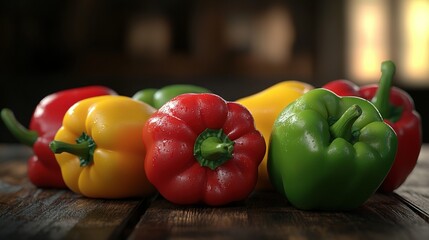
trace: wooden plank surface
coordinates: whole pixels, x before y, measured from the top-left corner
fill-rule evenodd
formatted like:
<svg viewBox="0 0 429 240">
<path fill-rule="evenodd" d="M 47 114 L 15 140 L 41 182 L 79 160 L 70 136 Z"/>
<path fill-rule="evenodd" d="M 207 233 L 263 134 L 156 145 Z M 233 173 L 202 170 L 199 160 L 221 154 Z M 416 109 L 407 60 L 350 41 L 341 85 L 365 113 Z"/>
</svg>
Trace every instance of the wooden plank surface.
<svg viewBox="0 0 429 240">
<path fill-rule="evenodd" d="M 429 210 L 428 194 L 429 178 L 429 146 L 424 147 L 416 168 L 403 186 L 391 194 L 375 194 L 361 207 L 353 211 L 345 212 L 321 212 L 297 210 L 289 204 L 285 198 L 273 191 L 261 191 L 253 193 L 247 200 L 221 207 L 194 206 L 181 206 L 173 204 L 158 196 L 155 200 L 147 199 L 106 200 L 85 198 L 67 190 L 45 189 L 36 188 L 28 180 L 26 174 L 26 160 L 31 153 L 30 149 L 17 146 L 8 146 L 0 145 L 0 239 L 198 239 L 202 238 L 207 239 L 429 239 L 429 225 L 427 217 Z"/>
<path fill-rule="evenodd" d="M 286 200 L 274 192 L 257 192 L 246 201 L 235 205 L 218 208 L 199 206 L 193 206 L 183 207 L 172 204 L 161 198 L 152 203 L 135 228 L 129 239 L 167 239 L 171 238 L 184 239 L 200 238 L 211 239 L 426 239 L 429 235 L 429 226 L 427 222 L 416 214 L 407 206 L 391 195 L 377 194 L 370 199 L 365 205 L 356 210 L 348 212 L 319 212 L 298 210 L 290 206 Z"/>
<path fill-rule="evenodd" d="M 429 147 L 425 147 L 421 150 L 417 164 L 413 171 L 409 176 L 402 186 L 395 191 L 400 199 L 409 205 L 422 217 L 429 222 Z"/>
<path fill-rule="evenodd" d="M 19 159 L 3 159 L 0 163 L 0 239 L 99 239 L 122 238 L 144 212 L 147 206 L 147 201 L 140 199 L 114 200 L 91 199 L 75 194 L 68 190 L 46 189 L 39 189 L 29 182 L 26 175 L 26 157 Z"/>
<path fill-rule="evenodd" d="M 366 202 L 361 208 L 348 212 L 323 212 L 301 211 L 294 208 L 283 198 L 275 192 L 256 192 L 246 201 L 235 205 L 218 208 L 199 206 L 191 206 L 185 207 L 172 204 L 164 199 L 160 198 L 153 202 L 137 224 L 129 239 L 156 239 L 177 238 L 181 239 L 194 238 L 223 239 L 247 239 L 251 238 L 262 239 L 429 239 L 429 228 L 427 216 L 429 212 L 428 192 L 429 186 L 429 149 L 426 145 L 422 151 L 416 168 L 401 188 L 391 194 L 385 194 L 377 193 Z"/>
</svg>

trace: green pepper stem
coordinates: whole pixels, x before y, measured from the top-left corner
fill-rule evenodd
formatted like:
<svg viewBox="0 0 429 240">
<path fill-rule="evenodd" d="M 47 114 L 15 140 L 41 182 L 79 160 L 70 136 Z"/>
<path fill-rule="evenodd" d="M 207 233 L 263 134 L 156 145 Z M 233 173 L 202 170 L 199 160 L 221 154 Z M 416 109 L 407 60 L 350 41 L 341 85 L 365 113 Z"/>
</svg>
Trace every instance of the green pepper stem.
<svg viewBox="0 0 429 240">
<path fill-rule="evenodd" d="M 13 112 L 9 109 L 8 108 L 4 108 L 1 112 L 1 117 L 6 126 L 11 133 L 22 143 L 29 146 L 33 146 L 33 144 L 37 141 L 38 135 L 37 131 L 32 131 L 26 128 L 20 123 L 17 121 L 15 117 Z"/>
<path fill-rule="evenodd" d="M 390 90 L 392 83 L 393 77 L 395 73 L 396 68 L 394 63 L 391 61 L 384 61 L 381 65 L 381 70 L 382 74 L 380 80 L 378 88 L 375 95 L 374 96 L 371 101 L 376 107 L 379 111 L 383 118 L 389 118 L 390 112 L 390 104 L 389 100 L 390 96 Z"/>
<path fill-rule="evenodd" d="M 208 167 L 213 170 L 232 158 L 232 154 L 234 147 L 234 142 L 229 139 L 224 133 L 221 129 L 217 130 L 211 129 L 205 129 L 198 137 L 195 143 L 194 148 L 194 155 L 201 166 Z"/>
<path fill-rule="evenodd" d="M 93 158 L 94 150 L 95 152 L 96 145 L 94 141 L 91 137 L 84 133 L 76 140 L 76 144 L 72 144 L 60 141 L 55 140 L 51 142 L 49 146 L 52 151 L 56 154 L 66 152 L 78 156 L 80 160 L 80 166 L 83 167 L 88 165 L 92 162 Z"/>
<path fill-rule="evenodd" d="M 337 138 L 342 138 L 348 141 L 351 141 L 353 136 L 352 131 L 352 126 L 357 119 L 362 113 L 362 109 L 357 104 L 353 104 L 355 105 L 350 106 L 334 124 L 330 126 L 330 131 L 332 138 L 332 139 Z"/>
</svg>

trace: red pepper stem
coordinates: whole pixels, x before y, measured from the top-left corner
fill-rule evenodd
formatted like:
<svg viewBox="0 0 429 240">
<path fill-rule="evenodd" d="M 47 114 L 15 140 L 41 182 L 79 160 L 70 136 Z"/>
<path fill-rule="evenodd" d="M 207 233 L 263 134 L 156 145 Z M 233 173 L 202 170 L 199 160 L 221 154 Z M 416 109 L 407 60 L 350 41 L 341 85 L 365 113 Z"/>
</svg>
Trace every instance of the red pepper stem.
<svg viewBox="0 0 429 240">
<path fill-rule="evenodd" d="M 32 131 L 26 128 L 20 123 L 17 121 L 15 117 L 13 112 L 9 109 L 8 108 L 4 108 L 1 112 L 1 117 L 3 121 L 8 129 L 20 142 L 24 144 L 32 147 L 35 142 L 36 142 L 38 137 L 38 133 L 36 131 Z"/>
<path fill-rule="evenodd" d="M 72 144 L 60 141 L 55 140 L 51 142 L 49 146 L 52 151 L 56 154 L 66 152 L 78 156 L 80 161 L 80 167 L 84 167 L 88 165 L 92 162 L 93 158 L 94 150 L 95 152 L 96 145 L 94 141 L 91 137 L 84 133 L 76 140 L 76 144 Z"/>
<path fill-rule="evenodd" d="M 390 96 L 390 90 L 392 83 L 393 77 L 395 73 L 396 68 L 394 63 L 391 61 L 384 61 L 381 65 L 381 70 L 382 74 L 380 80 L 379 85 L 375 94 L 371 101 L 376 107 L 379 111 L 383 118 L 389 118 L 390 116 L 390 104 L 389 100 Z"/>
<path fill-rule="evenodd" d="M 219 138 L 215 137 L 209 137 L 202 142 L 201 147 L 201 155 L 205 158 L 209 160 L 216 160 L 224 156 L 230 156 L 232 151 L 233 145 L 229 143 L 223 143 Z"/>
<path fill-rule="evenodd" d="M 200 164 L 202 166 L 208 167 L 213 170 L 232 158 L 232 155 L 234 147 L 234 142 L 229 139 L 221 129 L 217 130 L 213 129 L 207 129 L 198 136 L 194 146 L 194 155 L 197 160 Z"/>
<path fill-rule="evenodd" d="M 352 127 L 354 123 L 357 119 L 362 113 L 362 109 L 357 104 L 353 104 L 355 105 L 350 106 L 334 124 L 330 126 L 330 131 L 332 140 L 333 139 L 338 138 L 342 138 L 349 142 L 353 139 Z"/>
</svg>

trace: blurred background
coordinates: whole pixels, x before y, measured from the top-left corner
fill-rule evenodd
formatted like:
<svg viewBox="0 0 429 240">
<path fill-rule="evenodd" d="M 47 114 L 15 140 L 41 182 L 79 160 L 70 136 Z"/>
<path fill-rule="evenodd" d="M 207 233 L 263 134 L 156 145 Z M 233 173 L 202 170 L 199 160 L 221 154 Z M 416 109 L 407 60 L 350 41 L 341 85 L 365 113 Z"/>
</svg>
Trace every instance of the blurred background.
<svg viewBox="0 0 429 240">
<path fill-rule="evenodd" d="M 228 100 L 234 100 L 260 91 L 280 81 L 289 80 L 303 81 L 318 87 L 335 79 L 349 79 L 360 85 L 379 82 L 381 62 L 390 58 L 396 63 L 397 69 L 393 84 L 405 90 L 414 98 L 416 108 L 422 117 L 425 142 L 429 142 L 427 122 L 429 111 L 424 105 L 429 99 L 429 0 L 346 0 L 342 1 L 270 0 L 266 1 L 246 0 L 229 1 L 163 0 L 152 1 L 140 0 L 43 0 L 0 0 L 0 106 L 11 108 L 20 122 L 28 127 L 34 108 L 44 96 L 62 89 L 98 84 L 110 87 L 122 95 L 131 96 L 140 89 L 179 83 L 195 84 L 208 88 Z M 0 142 L 17 142 L 1 123 L 0 128 Z"/>
</svg>

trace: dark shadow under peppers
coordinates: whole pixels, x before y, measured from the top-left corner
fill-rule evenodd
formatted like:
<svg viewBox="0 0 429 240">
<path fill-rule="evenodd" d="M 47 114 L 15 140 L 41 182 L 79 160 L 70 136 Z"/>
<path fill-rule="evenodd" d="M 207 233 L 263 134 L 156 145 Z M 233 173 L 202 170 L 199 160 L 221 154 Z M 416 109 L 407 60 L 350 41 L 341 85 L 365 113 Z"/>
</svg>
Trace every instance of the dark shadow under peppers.
<svg viewBox="0 0 429 240">
<path fill-rule="evenodd" d="M 379 84 L 372 84 L 360 87 L 352 82 L 347 80 L 338 80 L 330 82 L 322 87 L 328 89 L 341 96 L 358 96 L 371 101 L 377 108 L 383 117 L 385 122 L 389 124 L 394 130 L 398 138 L 398 148 L 394 163 L 383 183 L 379 188 L 379 191 L 386 192 L 391 192 L 398 188 L 407 178 L 414 168 L 418 159 L 422 143 L 422 132 L 421 119 L 419 114 L 414 107 L 414 102 L 410 95 L 403 90 L 399 88 L 392 86 L 392 80 L 395 73 L 395 64 L 391 61 L 384 61 L 381 65 L 381 70 L 382 74 Z"/>
<path fill-rule="evenodd" d="M 31 118 L 29 127 L 28 129 L 18 122 L 10 109 L 6 108 L 2 109 L 1 113 L 1 117 L 4 123 L 11 133 L 22 143 L 31 147 L 34 154 L 28 160 L 28 164 L 27 174 L 31 182 L 36 186 L 42 188 L 67 188 L 62 178 L 61 171 L 54 154 L 49 147 L 50 142 L 54 139 L 56 133 L 62 125 L 63 117 L 69 108 L 75 103 L 86 98 L 104 95 L 118 95 L 115 91 L 109 88 L 102 86 L 85 86 L 81 87 L 68 89 L 56 92 L 45 97 L 38 103 Z"/>
<path fill-rule="evenodd" d="M 258 176 L 258 167 L 264 156 L 266 149 L 264 138 L 259 131 L 255 129 L 254 120 L 250 112 L 243 106 L 234 102 L 228 102 L 217 95 L 209 93 L 189 93 L 179 95 L 166 103 L 148 119 L 143 129 L 143 140 L 147 150 L 145 161 L 145 169 L 148 180 L 155 186 L 162 196 L 171 202 L 178 204 L 196 204 L 201 203 L 213 206 L 217 206 L 243 200 L 248 197 L 255 187 Z"/>
</svg>

